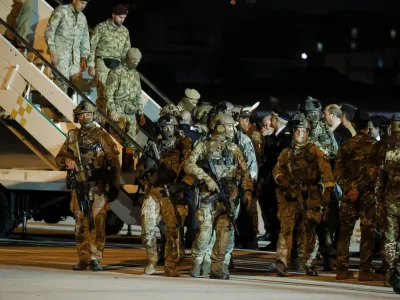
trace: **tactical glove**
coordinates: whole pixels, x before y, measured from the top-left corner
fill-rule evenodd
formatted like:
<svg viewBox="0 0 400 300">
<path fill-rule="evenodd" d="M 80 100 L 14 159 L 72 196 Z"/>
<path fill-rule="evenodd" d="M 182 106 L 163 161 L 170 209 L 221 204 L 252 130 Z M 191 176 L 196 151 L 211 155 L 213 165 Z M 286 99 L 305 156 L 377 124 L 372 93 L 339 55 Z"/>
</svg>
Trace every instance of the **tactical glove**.
<svg viewBox="0 0 400 300">
<path fill-rule="evenodd" d="M 80 71 L 83 72 L 85 71 L 87 67 L 86 58 L 81 58 L 80 63 Z"/>
<path fill-rule="evenodd" d="M 145 124 L 145 118 L 144 114 L 141 114 L 140 117 L 139 125 L 142 126 L 146 125 Z"/>
<path fill-rule="evenodd" d="M 210 177 L 209 177 L 204 180 L 206 185 L 209 192 L 220 192 L 219 188 L 216 182 Z"/>
</svg>

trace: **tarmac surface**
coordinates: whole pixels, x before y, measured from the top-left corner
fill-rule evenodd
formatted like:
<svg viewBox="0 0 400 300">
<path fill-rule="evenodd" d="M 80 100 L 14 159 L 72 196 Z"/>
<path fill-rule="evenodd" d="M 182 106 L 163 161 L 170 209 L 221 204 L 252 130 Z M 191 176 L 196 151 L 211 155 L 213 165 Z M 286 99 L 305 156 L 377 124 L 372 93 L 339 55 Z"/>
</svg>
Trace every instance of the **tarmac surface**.
<svg viewBox="0 0 400 300">
<path fill-rule="evenodd" d="M 304 274 L 292 273 L 290 277 L 283 278 L 267 272 L 269 264 L 274 261 L 274 252 L 244 250 L 236 249 L 233 254 L 234 264 L 230 280 L 222 281 L 205 278 L 192 279 L 189 274 L 191 264 L 190 251 L 186 250 L 185 260 L 178 268 L 182 278 L 168 278 L 163 276 L 163 266 L 158 266 L 155 275 L 143 275 L 143 269 L 146 264 L 145 252 L 140 243 L 140 228 L 135 225 L 132 229 L 132 236 L 126 236 L 126 227 L 119 235 L 108 237 L 103 262 L 104 272 L 95 273 L 90 271 L 78 272 L 70 270 L 72 265 L 77 262 L 77 258 L 73 234 L 73 219 L 68 219 L 60 224 L 51 225 L 40 222 L 29 222 L 27 236 L 23 236 L 19 228 L 7 239 L 0 239 L 0 300 L 27 299 L 140 299 L 148 298 L 155 299 L 183 299 L 187 300 L 204 299 L 286 299 L 384 299 L 399 298 L 391 289 L 383 287 L 383 282 L 361 282 L 357 280 L 335 281 L 335 273 L 320 272 L 318 277 L 309 277 Z M 351 269 L 358 270 L 358 257 L 351 257 Z M 352 245 L 352 251 L 357 251 L 357 245 Z M 379 266 L 379 260 L 374 263 Z M 322 270 L 318 264 L 317 269 Z"/>
</svg>

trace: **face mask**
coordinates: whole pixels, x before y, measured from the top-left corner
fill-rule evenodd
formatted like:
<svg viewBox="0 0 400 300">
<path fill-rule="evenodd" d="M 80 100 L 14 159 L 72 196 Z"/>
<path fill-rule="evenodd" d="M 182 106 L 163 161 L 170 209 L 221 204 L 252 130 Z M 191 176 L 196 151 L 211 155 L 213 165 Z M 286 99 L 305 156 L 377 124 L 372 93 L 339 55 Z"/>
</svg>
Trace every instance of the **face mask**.
<svg viewBox="0 0 400 300">
<path fill-rule="evenodd" d="M 127 65 L 129 69 L 133 70 L 137 68 L 138 64 L 138 62 L 134 61 L 130 60 L 132 59 L 127 58 L 125 59 L 126 65 Z"/>
<path fill-rule="evenodd" d="M 320 120 L 320 114 L 318 113 L 309 113 L 308 116 L 309 120 L 313 122 L 316 122 Z"/>
<path fill-rule="evenodd" d="M 174 129 L 170 130 L 172 129 L 167 128 L 163 128 L 161 132 L 162 138 L 165 139 L 171 139 L 174 135 Z"/>
<path fill-rule="evenodd" d="M 89 117 L 89 118 L 80 119 L 79 121 L 79 125 L 80 124 L 82 128 L 88 129 L 93 127 L 94 125 L 93 121 L 93 117 Z"/>
</svg>

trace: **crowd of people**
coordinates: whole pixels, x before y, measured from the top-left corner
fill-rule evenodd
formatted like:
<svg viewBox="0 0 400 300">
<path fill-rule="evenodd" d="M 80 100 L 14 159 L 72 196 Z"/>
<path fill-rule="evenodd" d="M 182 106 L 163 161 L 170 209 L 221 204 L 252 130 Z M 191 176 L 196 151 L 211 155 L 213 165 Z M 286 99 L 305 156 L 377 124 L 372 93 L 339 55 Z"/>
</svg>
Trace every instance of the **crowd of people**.
<svg viewBox="0 0 400 300">
<path fill-rule="evenodd" d="M 390 120 L 382 116 L 370 116 L 366 111 L 347 105 L 329 104 L 323 108 L 319 100 L 310 97 L 305 100 L 294 115 L 289 115 L 275 103 L 271 113 L 258 123 L 256 117 L 257 106 L 236 106 L 224 100 L 215 105 L 200 100 L 200 93 L 193 89 L 185 89 L 185 95 L 177 105 L 169 104 L 161 109 L 154 140 L 150 140 L 137 165 L 135 181 L 144 197 L 139 202 L 141 206 L 142 241 L 147 253 L 148 263 L 143 270 L 145 274 L 153 274 L 158 263 L 163 262 L 166 276 L 177 277 L 179 273 L 176 268 L 184 256 L 184 248 L 191 248 L 193 262 L 190 275 L 195 278 L 201 275 L 216 279 L 228 279 L 233 247 L 258 249 L 258 240 L 270 241 L 269 245 L 261 250 L 276 251 L 276 260 L 269 270 L 280 276 L 287 276 L 290 270 L 303 271 L 311 277 L 319 274 L 313 263 L 319 254 L 324 258 L 324 271 L 336 271 L 337 280 L 354 279 L 354 273 L 349 270 L 349 246 L 356 220 L 361 222 L 360 268 L 358 281 L 381 281 L 387 286 L 400 284 L 400 276 L 396 267 L 398 254 L 399 212 L 398 198 L 400 157 L 400 114 L 394 114 Z M 129 10 L 125 5 L 116 5 L 110 19 L 96 26 L 90 39 L 86 18 L 82 13 L 88 1 L 72 0 L 72 4 L 56 7 L 49 21 L 45 36 L 52 62 L 65 77 L 71 78 L 89 68 L 89 74 L 97 79 L 97 106 L 133 138 L 137 132 L 137 114 L 142 127 L 145 122 L 139 75 L 136 69 L 141 59 L 140 49 L 131 48 L 128 29 L 122 25 Z M 67 140 L 57 158 L 58 167 L 68 169 L 72 173 L 84 170 L 88 173 L 89 197 L 92 201 L 93 227 L 88 215 L 82 212 L 77 187 L 73 186 L 71 208 L 75 214 L 79 263 L 73 266 L 74 270 L 102 270 L 101 263 L 105 241 L 104 221 L 108 203 L 118 198 L 119 174 L 118 149 L 106 133 L 94 125 L 94 109 L 86 103 L 80 103 L 74 111 L 75 121 L 80 123 L 80 128 L 70 132 Z M 383 263 L 379 274 L 373 269 L 372 260 L 377 253 L 381 255 Z M 260 208 L 266 233 L 259 237 L 257 202 Z M 162 248 L 158 249 L 155 232 L 158 226 L 163 236 Z M 135 147 L 120 136 L 116 137 L 126 149 Z M 59 86 L 66 92 L 66 85 L 60 82 Z M 182 228 L 186 223 L 187 229 L 185 237 Z M 100 124 L 105 125 L 105 121 L 98 118 Z M 111 135 L 115 135 L 111 128 L 107 128 Z"/>
</svg>

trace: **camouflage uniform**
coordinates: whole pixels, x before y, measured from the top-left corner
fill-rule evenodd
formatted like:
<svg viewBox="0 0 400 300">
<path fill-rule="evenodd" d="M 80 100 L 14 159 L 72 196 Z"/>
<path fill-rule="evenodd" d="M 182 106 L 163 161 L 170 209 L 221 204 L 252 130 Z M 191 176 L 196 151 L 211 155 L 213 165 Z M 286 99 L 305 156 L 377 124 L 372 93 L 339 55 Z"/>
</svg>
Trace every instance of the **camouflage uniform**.
<svg viewBox="0 0 400 300">
<path fill-rule="evenodd" d="M 72 130 L 68 133 L 68 138 L 63 145 L 56 158 L 57 166 L 61 169 L 66 169 L 65 160 L 69 158 L 73 160 L 78 164 L 78 155 L 77 146 L 78 144 L 83 166 L 84 165 L 88 179 L 89 191 L 89 197 L 93 202 L 91 206 L 95 227 L 91 232 L 89 228 L 89 217 L 82 212 L 78 202 L 76 191 L 72 185 L 72 197 L 70 207 L 75 217 L 75 235 L 78 254 L 80 262 L 89 263 L 94 260 L 101 261 L 105 244 L 105 223 L 107 203 L 115 199 L 109 193 L 111 189 L 119 190 L 119 180 L 120 164 L 118 158 L 119 152 L 115 144 L 107 132 L 93 124 L 93 127 L 87 129 L 82 126 L 80 129 Z M 75 111 L 82 110 L 82 104 Z"/>
<path fill-rule="evenodd" d="M 108 20 L 97 25 L 94 30 L 91 40 L 91 49 L 88 61 L 88 67 L 96 67 L 97 91 L 97 95 L 96 106 L 100 109 L 106 112 L 106 105 L 104 97 L 104 90 L 110 70 L 105 64 L 103 59 L 105 58 L 114 59 L 122 62 L 125 57 L 127 52 L 130 48 L 130 38 L 128 29 L 122 25 L 121 26 L 115 25 L 111 19 Z"/>
<path fill-rule="evenodd" d="M 56 66 L 57 70 L 68 79 L 80 72 L 80 64 L 81 58 L 87 58 L 90 52 L 90 41 L 87 21 L 85 15 L 81 12 L 76 12 L 72 6 L 73 4 L 58 6 L 53 12 L 49 20 L 45 33 L 45 39 L 51 53 L 56 53 L 58 60 Z M 61 89 L 65 92 L 67 91 L 67 85 L 60 81 L 57 83 Z"/>
<path fill-rule="evenodd" d="M 286 267 L 290 261 L 290 257 L 293 244 L 293 237 L 295 233 L 298 244 L 298 256 L 307 267 L 311 267 L 312 260 L 310 257 L 316 242 L 316 234 L 315 230 L 321 219 L 322 194 L 320 184 L 322 183 L 323 189 L 331 188 L 334 186 L 333 179 L 333 175 L 328 161 L 322 151 L 308 140 L 303 147 L 297 147 L 293 146 L 282 151 L 278 158 L 278 161 L 273 170 L 273 176 L 278 184 L 277 178 L 281 176 L 291 181 L 288 165 L 290 164 L 294 179 L 298 182 L 298 186 L 294 186 L 293 189 L 301 189 L 301 193 L 305 203 L 305 208 L 299 200 L 295 198 L 293 194 L 280 186 L 277 187 L 276 192 L 278 203 L 278 216 L 281 228 L 277 245 L 277 261 L 284 263 Z"/>
<path fill-rule="evenodd" d="M 135 138 L 137 131 L 136 114 L 143 115 L 144 113 L 144 109 L 141 97 L 142 93 L 141 84 L 139 74 L 136 70 L 128 68 L 127 64 L 124 62 L 119 66 L 110 72 L 107 80 L 107 84 L 105 88 L 105 96 L 107 109 L 108 113 L 116 112 L 121 116 L 119 124 L 121 129 L 125 130 L 130 137 Z M 134 145 L 126 144 L 124 145 L 132 148 Z"/>
<path fill-rule="evenodd" d="M 229 199 L 234 206 L 237 214 L 239 199 L 239 191 L 237 186 L 237 182 L 241 182 L 241 187 L 242 191 L 251 191 L 252 187 L 252 181 L 245 161 L 239 148 L 224 136 L 216 134 L 213 134 L 209 140 L 198 143 L 190 154 L 184 166 L 186 174 L 193 176 L 197 179 L 208 181 L 212 180 L 210 176 L 201 168 L 197 164 L 198 161 L 205 161 L 214 160 L 218 178 L 223 176 L 227 178 L 231 193 L 230 192 Z M 213 248 L 211 269 L 213 274 L 229 276 L 227 268 L 225 264 L 225 257 L 229 249 L 229 245 L 233 244 L 232 240 L 234 236 L 232 224 L 225 211 L 224 205 L 218 201 L 208 204 L 200 203 L 200 207 L 197 213 L 197 218 L 199 222 L 199 230 L 194 244 L 192 250 L 193 263 L 192 272 L 196 266 L 200 267 L 212 237 L 214 228 L 216 232 L 216 241 Z M 200 193 L 202 198 L 207 197 L 210 193 L 205 186 L 202 186 Z"/>
<path fill-rule="evenodd" d="M 253 183 L 257 178 L 258 172 L 256 156 L 253 145 L 249 137 L 240 131 L 235 131 L 234 141 L 241 151 L 245 160 L 251 176 Z M 208 274 L 209 272 L 207 265 L 211 265 L 211 260 L 212 250 L 216 239 L 215 230 L 214 230 L 212 238 L 207 248 L 203 263 L 202 272 Z M 227 252 L 225 256 L 225 264 L 226 266 L 230 264 L 231 256 L 234 246 L 234 236 L 232 236 Z M 258 224 L 258 215 L 253 213 L 251 216 L 253 218 L 252 223 L 254 232 L 258 232 L 258 227 L 256 228 Z M 237 208 L 236 216 L 238 216 L 240 209 L 240 204 Z M 256 211 L 256 204 L 254 201 L 255 206 L 251 209 Z M 230 234 L 234 235 L 233 230 Z"/>
<path fill-rule="evenodd" d="M 337 154 L 334 171 L 335 178 L 343 190 L 343 195 L 340 210 L 340 226 L 339 241 L 337 249 L 337 270 L 340 272 L 347 272 L 349 264 L 349 253 L 350 239 L 352 235 L 356 221 L 359 217 L 361 221 L 360 272 L 367 273 L 371 272 L 371 264 L 373 256 L 374 240 L 374 235 L 376 224 L 376 216 L 377 212 L 376 201 L 374 195 L 374 180 L 376 172 L 376 168 L 371 158 L 374 142 L 367 133 L 359 132 L 356 136 L 349 139 L 341 145 Z M 358 199 L 354 201 L 350 199 L 348 194 L 352 187 L 356 188 L 359 193 Z"/>
<path fill-rule="evenodd" d="M 142 241 L 147 253 L 149 264 L 144 273 L 151 275 L 158 260 L 157 247 L 155 229 L 163 220 L 166 226 L 165 271 L 169 268 L 175 269 L 176 265 L 181 257 L 184 257 L 180 245 L 180 233 L 179 228 L 183 223 L 187 215 L 187 208 L 186 204 L 182 202 L 183 195 L 178 195 L 174 198 L 180 203 L 173 203 L 170 198 L 166 195 L 164 188 L 165 180 L 165 175 L 169 184 L 175 182 L 181 170 L 184 159 L 190 151 L 191 147 L 191 142 L 189 138 L 177 136 L 170 139 L 159 139 L 156 143 L 160 156 L 160 165 L 158 168 L 149 154 L 150 148 L 147 149 L 141 159 L 139 170 L 142 169 L 151 174 L 153 178 L 158 178 L 154 181 L 151 179 L 152 184 L 150 189 L 146 194 L 141 210 L 142 226 Z M 166 175 L 167 171 L 170 173 L 173 169 L 174 176 Z"/>
<path fill-rule="evenodd" d="M 392 131 L 391 135 L 384 138 L 381 143 L 378 159 L 377 199 L 382 207 L 383 221 L 383 226 L 382 230 L 385 234 L 383 256 L 384 275 L 388 276 L 393 272 L 397 266 L 399 251 L 398 245 L 399 239 L 399 224 L 400 210 L 399 199 L 400 179 L 398 175 L 400 168 L 400 132 L 399 128 L 400 114 L 395 114 L 392 119 Z"/>
<path fill-rule="evenodd" d="M 330 159 L 335 159 L 338 150 L 338 146 L 336 140 L 332 131 L 329 126 L 325 123 L 321 121 L 311 122 L 312 129 L 310 136 L 311 142 L 320 148 L 323 153 Z"/>
</svg>

